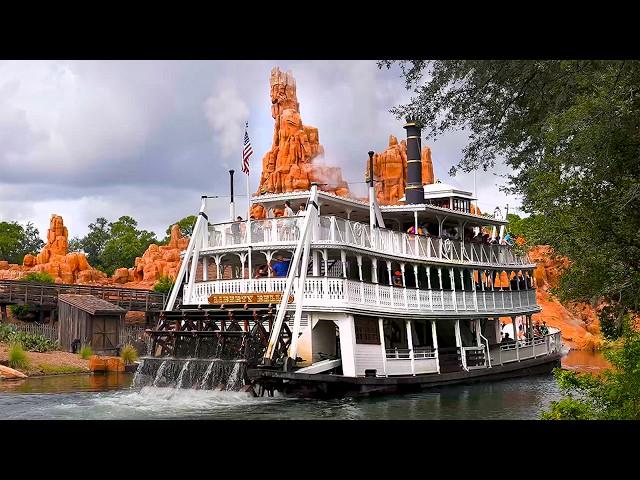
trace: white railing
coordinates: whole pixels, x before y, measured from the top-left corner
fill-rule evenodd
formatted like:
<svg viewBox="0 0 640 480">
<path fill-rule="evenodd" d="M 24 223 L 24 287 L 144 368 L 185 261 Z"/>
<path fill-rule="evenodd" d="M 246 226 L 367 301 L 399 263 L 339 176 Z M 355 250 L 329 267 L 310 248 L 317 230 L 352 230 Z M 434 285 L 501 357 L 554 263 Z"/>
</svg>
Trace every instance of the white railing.
<svg viewBox="0 0 640 480">
<path fill-rule="evenodd" d="M 514 254 L 509 245 L 490 245 L 409 234 L 392 230 L 379 228 L 371 229 L 370 225 L 333 216 L 320 216 L 316 226 L 312 227 L 313 233 L 312 242 L 325 244 L 330 243 L 353 246 L 377 252 L 382 252 L 410 258 L 441 260 L 462 263 L 513 265 L 531 264 L 527 257 Z M 250 241 L 252 245 L 266 244 L 272 245 L 294 244 L 299 238 L 304 216 L 256 220 L 250 222 Z M 215 248 L 226 248 L 248 244 L 247 221 L 210 225 L 208 232 L 208 246 Z"/>
<path fill-rule="evenodd" d="M 481 292 L 465 291 L 457 291 L 454 304 L 451 291 L 433 290 L 420 290 L 375 284 L 340 278 L 318 277 L 309 277 L 305 280 L 304 301 L 305 307 L 335 308 L 365 307 L 383 311 L 420 312 L 427 311 L 480 312 L 484 313 L 530 311 L 536 304 L 535 290 L 519 291 L 498 290 Z M 271 278 L 223 280 L 195 283 L 192 296 L 185 292 L 185 304 L 197 304 L 208 303 L 208 297 L 213 294 L 281 292 L 285 289 L 286 277 Z M 480 301 L 479 294 L 484 301 Z"/>
<path fill-rule="evenodd" d="M 537 336 L 532 339 L 526 339 L 517 341 L 517 349 L 516 342 L 511 342 L 507 344 L 498 346 L 490 351 L 494 363 L 502 364 L 524 360 L 561 352 L 562 344 L 561 331 L 554 328 L 550 328 L 549 333 L 543 336 Z"/>
</svg>

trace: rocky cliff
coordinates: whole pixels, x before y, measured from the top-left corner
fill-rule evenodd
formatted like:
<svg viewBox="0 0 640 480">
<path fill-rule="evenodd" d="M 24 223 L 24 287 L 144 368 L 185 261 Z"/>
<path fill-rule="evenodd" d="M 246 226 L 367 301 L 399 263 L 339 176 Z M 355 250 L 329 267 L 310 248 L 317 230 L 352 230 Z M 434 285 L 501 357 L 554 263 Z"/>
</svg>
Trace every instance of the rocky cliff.
<svg viewBox="0 0 640 480">
<path fill-rule="evenodd" d="M 291 72 L 282 72 L 277 67 L 271 70 L 270 84 L 271 92 L 272 116 L 275 122 L 273 140 L 271 148 L 264 156 L 262 162 L 262 173 L 257 194 L 289 192 L 299 190 L 308 190 L 312 182 L 320 183 L 320 189 L 344 196 L 349 194 L 348 184 L 343 180 L 340 167 L 327 165 L 324 161 L 324 149 L 319 140 L 318 128 L 303 125 L 296 93 L 296 82 Z"/>
<path fill-rule="evenodd" d="M 8 279 L 17 280 L 32 272 L 47 272 L 54 278 L 56 283 L 86 283 L 106 280 L 107 275 L 91 267 L 83 253 L 76 252 L 68 253 L 68 231 L 61 216 L 53 214 L 50 220 L 50 226 L 47 233 L 47 242 L 41 251 L 36 255 L 26 254 L 22 265 L 12 264 L 0 261 L 0 279 Z"/>
<path fill-rule="evenodd" d="M 61 216 L 53 214 L 47 234 L 47 243 L 37 255 L 26 254 L 22 265 L 10 264 L 6 261 L 0 261 L 0 279 L 18 280 L 31 272 L 47 272 L 53 276 L 56 283 L 109 285 L 114 284 L 131 288 L 143 288 L 150 289 L 163 275 L 175 279 L 180 266 L 180 252 L 187 249 L 189 237 L 181 237 L 178 225 L 172 225 L 170 241 L 167 245 L 151 244 L 141 257 L 137 257 L 134 266 L 118 268 L 110 278 L 104 273 L 90 266 L 84 253 L 74 252 L 68 254 L 68 231 Z"/>
<path fill-rule="evenodd" d="M 390 135 L 388 148 L 380 153 L 376 153 L 373 155 L 375 188 L 378 202 L 383 205 L 387 205 L 398 204 L 401 197 L 403 197 L 406 184 L 407 168 L 407 149 L 405 139 L 399 142 L 394 135 Z M 434 175 L 430 147 L 424 146 L 421 151 L 422 169 L 422 180 L 423 184 L 430 184 L 434 182 Z M 365 176 L 368 181 L 369 171 L 368 159 L 365 171 Z"/>
<path fill-rule="evenodd" d="M 573 302 L 561 303 L 551 291 L 559 285 L 560 277 L 569 264 L 568 258 L 557 256 L 550 246 L 535 246 L 529 250 L 529 258 L 538 265 L 534 273 L 537 286 L 537 302 L 542 308 L 542 312 L 534 316 L 534 320 L 546 321 L 548 325 L 562 329 L 563 341 L 573 348 L 582 349 L 598 349 L 602 344 L 599 321 L 597 315 L 599 305 L 593 305 L 583 302 Z"/>
</svg>

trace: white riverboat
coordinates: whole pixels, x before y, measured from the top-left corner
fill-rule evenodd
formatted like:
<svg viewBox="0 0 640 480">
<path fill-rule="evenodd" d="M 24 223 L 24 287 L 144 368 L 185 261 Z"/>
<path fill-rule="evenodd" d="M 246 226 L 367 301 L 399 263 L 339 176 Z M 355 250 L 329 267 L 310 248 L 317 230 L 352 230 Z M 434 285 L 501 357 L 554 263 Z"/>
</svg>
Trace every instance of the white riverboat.
<svg viewBox="0 0 640 480">
<path fill-rule="evenodd" d="M 371 181 L 368 202 L 326 193 L 313 184 L 309 191 L 252 196 L 251 201 L 267 210 L 283 207 L 286 201 L 298 215 L 210 225 L 207 198 L 202 198 L 200 214 L 174 286 L 159 325 L 154 332 L 152 356 L 201 358 L 219 356 L 220 346 L 180 352 L 179 341 L 203 335 L 210 338 L 237 335 L 236 351 L 253 348 L 246 379 L 264 391 L 296 395 L 340 395 L 395 391 L 458 382 L 475 381 L 547 371 L 560 363 L 561 335 L 555 328 L 541 333 L 534 325 L 531 316 L 541 310 L 536 302 L 535 265 L 526 255 L 518 255 L 504 239 L 506 220 L 472 213 L 473 194 L 443 184 L 421 185 L 419 127 L 407 123 L 408 182 L 403 205 L 378 206 Z M 511 323 L 517 338 L 505 341 L 501 332 L 505 323 Z"/>
</svg>

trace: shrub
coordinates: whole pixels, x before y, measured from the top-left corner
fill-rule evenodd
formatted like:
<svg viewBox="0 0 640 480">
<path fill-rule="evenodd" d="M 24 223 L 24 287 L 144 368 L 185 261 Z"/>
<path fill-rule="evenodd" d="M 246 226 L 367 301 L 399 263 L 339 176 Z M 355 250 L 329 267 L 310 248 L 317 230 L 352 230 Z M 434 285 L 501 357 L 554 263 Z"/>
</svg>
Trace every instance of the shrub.
<svg viewBox="0 0 640 480">
<path fill-rule="evenodd" d="M 154 291 L 160 293 L 169 293 L 174 283 L 172 279 L 168 276 L 161 276 L 153 288 Z"/>
<path fill-rule="evenodd" d="M 9 309 L 13 318 L 22 321 L 28 321 L 30 314 L 30 306 L 27 304 L 23 305 L 9 305 Z"/>
<path fill-rule="evenodd" d="M 11 343 L 8 353 L 8 362 L 10 367 L 17 369 L 28 369 L 29 363 L 26 354 L 22 346 L 19 342 Z"/>
<path fill-rule="evenodd" d="M 82 359 L 89 359 L 93 354 L 93 352 L 90 346 L 86 345 L 81 348 L 79 355 Z"/>
<path fill-rule="evenodd" d="M 53 276 L 47 272 L 32 272 L 21 278 L 22 281 L 25 281 L 37 283 L 47 283 L 52 284 L 56 282 Z"/>
<path fill-rule="evenodd" d="M 138 359 L 138 355 L 137 351 L 133 345 L 129 344 L 125 344 L 121 350 L 120 355 L 126 365 L 132 364 L 134 362 Z"/>
<path fill-rule="evenodd" d="M 14 326 L 10 324 L 2 323 L 0 323 L 0 342 L 9 342 L 11 337 L 15 332 L 16 331 Z"/>
</svg>

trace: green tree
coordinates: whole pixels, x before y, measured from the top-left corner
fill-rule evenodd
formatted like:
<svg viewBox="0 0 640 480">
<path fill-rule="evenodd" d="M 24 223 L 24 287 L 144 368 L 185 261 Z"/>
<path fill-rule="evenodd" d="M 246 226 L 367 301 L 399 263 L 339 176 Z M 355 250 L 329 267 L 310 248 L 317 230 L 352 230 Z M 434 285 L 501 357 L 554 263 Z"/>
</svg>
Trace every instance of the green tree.
<svg viewBox="0 0 640 480">
<path fill-rule="evenodd" d="M 197 218 L 194 214 L 189 216 L 185 217 L 171 225 L 166 229 L 166 236 L 163 242 L 167 244 L 170 239 L 171 229 L 174 224 L 178 224 L 180 229 L 181 236 L 186 237 L 184 236 L 190 237 L 193 232 Z"/>
<path fill-rule="evenodd" d="M 151 243 L 158 243 L 153 232 L 137 229 L 137 222 L 132 217 L 126 216 L 122 216 L 115 222 L 109 223 L 108 239 L 105 244 L 100 259 L 105 270 L 111 276 L 117 267 L 133 267 L 136 257 L 141 256 Z"/>
<path fill-rule="evenodd" d="M 614 368 L 605 371 L 598 375 L 587 373 L 580 373 L 558 369 L 553 371 L 562 391 L 567 396 L 559 401 L 552 402 L 549 410 L 542 414 L 542 419 L 561 419 L 584 420 L 600 419 L 609 420 L 640 419 L 640 334 L 629 328 L 625 328 L 623 348 L 605 350 L 604 354 Z"/>
<path fill-rule="evenodd" d="M 75 248 L 79 248 L 86 253 L 89 264 L 97 268 L 100 267 L 104 268 L 104 265 L 102 257 L 105 246 L 110 237 L 110 233 L 107 219 L 103 217 L 98 217 L 94 223 L 89 224 L 89 233 L 81 239 L 79 245 L 74 245 Z"/>
<path fill-rule="evenodd" d="M 22 263 L 21 251 L 25 240 L 24 228 L 15 222 L 0 222 L 0 259 L 9 261 L 11 263 Z"/>
<path fill-rule="evenodd" d="M 45 243 L 40 237 L 39 231 L 32 222 L 27 222 L 24 228 L 24 239 L 22 245 L 23 258 L 25 254 L 36 254 L 44 247 Z"/>
<path fill-rule="evenodd" d="M 68 251 L 71 252 L 82 252 L 83 250 L 82 241 L 83 240 L 78 237 L 72 237 L 68 242 Z"/>
<path fill-rule="evenodd" d="M 0 260 L 7 260 L 11 263 L 21 264 L 25 255 L 29 253 L 36 254 L 41 250 L 44 245 L 43 241 L 39 236 L 39 231 L 31 222 L 27 222 L 24 227 L 16 222 L 0 222 Z"/>
<path fill-rule="evenodd" d="M 618 310 L 618 316 L 623 316 L 630 310 L 638 310 L 640 303 L 640 218 L 637 212 L 640 195 L 640 61 L 551 60 L 547 61 L 503 61 L 459 60 L 423 61 L 379 61 L 379 67 L 399 65 L 407 87 L 415 93 L 411 101 L 392 110 L 398 118 L 411 118 L 425 127 L 426 138 L 436 138 L 446 131 L 465 128 L 469 133 L 469 142 L 463 151 L 463 157 L 450 173 L 492 168 L 499 159 L 512 169 L 505 190 L 522 195 L 524 211 L 544 220 L 544 239 L 560 254 L 571 259 L 571 265 L 562 277 L 559 292 L 561 300 L 590 300 L 600 297 Z"/>
</svg>

